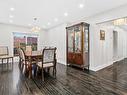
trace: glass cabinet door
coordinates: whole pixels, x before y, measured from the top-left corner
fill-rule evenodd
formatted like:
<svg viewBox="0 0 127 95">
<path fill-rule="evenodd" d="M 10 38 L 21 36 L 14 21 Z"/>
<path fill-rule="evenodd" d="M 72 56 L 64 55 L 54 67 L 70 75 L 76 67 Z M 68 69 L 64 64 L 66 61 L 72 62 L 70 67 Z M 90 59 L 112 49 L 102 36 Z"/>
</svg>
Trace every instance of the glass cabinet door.
<svg viewBox="0 0 127 95">
<path fill-rule="evenodd" d="M 81 51 L 81 27 L 80 26 L 76 26 L 74 29 L 75 33 L 74 46 L 75 44 L 74 49 L 74 50 L 76 53 L 80 53 Z"/>
<path fill-rule="evenodd" d="M 89 28 L 88 27 L 90 26 L 84 26 L 84 34 L 83 32 L 84 36 L 84 54 L 85 60 L 84 61 L 87 66 L 89 63 Z"/>
<path fill-rule="evenodd" d="M 89 26 L 85 26 L 84 29 L 85 33 L 84 31 L 84 44 L 85 42 L 84 47 L 85 52 L 88 52 L 89 44 L 89 35 L 88 30 L 89 32 L 88 27 Z"/>
<path fill-rule="evenodd" d="M 72 28 L 70 29 L 68 29 L 68 52 L 74 52 L 74 29 Z"/>
</svg>

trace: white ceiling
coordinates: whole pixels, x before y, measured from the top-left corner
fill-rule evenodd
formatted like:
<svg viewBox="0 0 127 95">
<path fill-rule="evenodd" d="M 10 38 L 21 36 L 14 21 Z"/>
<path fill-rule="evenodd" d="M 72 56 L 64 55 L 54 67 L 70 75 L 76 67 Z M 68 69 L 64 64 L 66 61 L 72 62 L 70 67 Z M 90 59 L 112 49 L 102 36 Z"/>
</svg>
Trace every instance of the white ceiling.
<svg viewBox="0 0 127 95">
<path fill-rule="evenodd" d="M 67 22 L 71 22 L 77 20 L 81 18 L 83 18 L 94 15 L 101 12 L 106 11 L 113 8 L 118 7 L 127 3 L 127 0 L 0 0 L 0 23 L 5 23 L 9 24 L 9 20 L 12 19 L 14 25 L 28 26 L 28 24 L 33 24 L 33 18 L 36 17 L 38 18 L 38 25 L 43 28 L 47 29 L 60 24 L 63 23 Z M 82 3 L 84 4 L 84 8 L 80 9 L 79 6 L 80 3 Z M 12 7 L 16 9 L 14 11 L 10 11 L 11 6 Z M 68 14 L 67 18 L 66 16 L 65 18 L 64 14 L 66 11 Z M 9 18 L 9 15 L 13 15 L 14 16 L 13 18 Z M 56 22 L 53 20 L 56 18 L 58 18 L 58 21 Z M 52 24 L 48 25 L 49 21 Z"/>
</svg>

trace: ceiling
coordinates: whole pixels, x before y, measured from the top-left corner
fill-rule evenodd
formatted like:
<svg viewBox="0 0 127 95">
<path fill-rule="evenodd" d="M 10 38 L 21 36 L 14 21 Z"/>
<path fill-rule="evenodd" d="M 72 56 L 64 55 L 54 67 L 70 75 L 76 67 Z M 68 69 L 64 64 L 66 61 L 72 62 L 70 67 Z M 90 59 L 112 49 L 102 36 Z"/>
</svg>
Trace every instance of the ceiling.
<svg viewBox="0 0 127 95">
<path fill-rule="evenodd" d="M 76 20 L 94 15 L 108 10 L 114 8 L 118 7 L 127 3 L 127 0 L 0 0 L 0 13 L 1 11 L 0 18 L 0 23 L 4 23 L 18 25 L 31 27 L 34 23 L 33 18 L 36 17 L 38 18 L 37 23 L 41 28 L 47 29 L 53 27 L 62 23 L 75 21 Z M 10 8 L 14 8 L 14 11 L 11 11 Z M 69 14 L 66 17 L 67 14 L 64 14 L 65 12 Z M 80 5 L 81 4 L 84 4 L 84 8 L 83 5 L 82 5 Z M 79 4 L 80 6 L 79 8 Z M 29 25 L 30 23 L 31 25 Z M 13 21 L 10 21 L 11 20 Z"/>
</svg>

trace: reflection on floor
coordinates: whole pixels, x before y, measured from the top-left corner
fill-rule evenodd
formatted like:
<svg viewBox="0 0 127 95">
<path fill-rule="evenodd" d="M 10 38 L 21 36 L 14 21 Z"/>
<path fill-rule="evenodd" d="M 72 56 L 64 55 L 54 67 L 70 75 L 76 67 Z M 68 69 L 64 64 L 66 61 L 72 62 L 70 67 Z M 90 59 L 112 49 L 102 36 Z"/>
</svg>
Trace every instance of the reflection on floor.
<svg viewBox="0 0 127 95">
<path fill-rule="evenodd" d="M 98 76 L 100 76 L 107 80 L 107 81 L 111 81 L 112 82 L 117 86 L 119 87 L 119 86 L 124 89 L 126 88 L 127 90 L 127 59 L 126 59 L 116 62 L 112 65 L 97 72 Z"/>
<path fill-rule="evenodd" d="M 40 77 L 31 79 L 27 78 L 19 72 L 18 65 L 19 64 L 15 63 L 14 64 L 13 68 L 11 64 L 7 66 L 8 65 L 0 65 L 0 95 L 126 95 L 127 93 L 127 77 L 125 77 L 127 72 L 127 67 L 126 63 L 115 64 L 112 66 L 98 72 L 97 73 L 93 72 L 89 72 L 80 70 L 76 68 L 68 67 L 65 66 L 60 64 L 57 65 L 57 77 L 56 79 L 51 76 L 51 74 L 46 76 L 45 82 L 42 82 Z"/>
</svg>

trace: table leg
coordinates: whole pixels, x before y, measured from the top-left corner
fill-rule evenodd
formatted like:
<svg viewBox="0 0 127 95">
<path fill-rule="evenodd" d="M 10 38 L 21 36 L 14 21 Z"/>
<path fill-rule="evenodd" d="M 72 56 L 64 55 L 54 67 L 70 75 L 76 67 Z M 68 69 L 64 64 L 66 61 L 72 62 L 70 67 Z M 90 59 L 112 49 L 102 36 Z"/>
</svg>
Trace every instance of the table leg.
<svg viewBox="0 0 127 95">
<path fill-rule="evenodd" d="M 28 66 L 29 70 L 29 78 L 32 78 L 32 60 L 30 56 L 29 58 L 29 66 L 28 64 L 29 68 Z"/>
<path fill-rule="evenodd" d="M 7 57 L 7 65 L 8 67 L 9 60 Z"/>
</svg>

